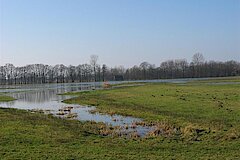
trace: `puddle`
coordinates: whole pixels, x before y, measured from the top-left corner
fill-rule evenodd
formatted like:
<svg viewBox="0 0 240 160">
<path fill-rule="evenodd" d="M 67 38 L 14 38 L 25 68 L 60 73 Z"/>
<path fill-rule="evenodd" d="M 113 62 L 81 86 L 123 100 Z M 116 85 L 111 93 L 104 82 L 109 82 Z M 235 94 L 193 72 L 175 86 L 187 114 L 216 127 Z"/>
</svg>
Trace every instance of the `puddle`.
<svg viewBox="0 0 240 160">
<path fill-rule="evenodd" d="M 129 117 L 131 116 L 112 115 L 100 113 L 94 111 L 96 108 L 92 106 L 73 106 L 69 105 L 66 107 L 61 108 L 58 112 L 54 112 L 53 111 L 54 115 L 60 114 L 59 113 L 64 115 L 58 115 L 61 117 L 65 118 L 76 119 L 82 121 L 87 121 L 102 122 L 114 128 L 118 128 L 115 131 L 115 133 L 119 133 L 126 134 L 130 133 L 135 132 L 140 136 L 142 137 L 148 134 L 148 132 L 152 130 L 153 128 L 154 127 L 137 125 L 135 124 L 143 122 L 143 120 L 139 118 Z M 74 107 L 71 110 L 70 107 Z M 69 108 L 70 110 L 67 109 Z M 63 110 L 66 109 L 65 111 Z"/>
</svg>

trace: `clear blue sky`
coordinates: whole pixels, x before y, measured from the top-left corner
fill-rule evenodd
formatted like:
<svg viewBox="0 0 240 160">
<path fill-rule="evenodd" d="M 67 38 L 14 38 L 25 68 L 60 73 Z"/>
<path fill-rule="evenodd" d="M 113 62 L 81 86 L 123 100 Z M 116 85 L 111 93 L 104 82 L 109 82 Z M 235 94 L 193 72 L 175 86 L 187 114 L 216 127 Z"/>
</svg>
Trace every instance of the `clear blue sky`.
<svg viewBox="0 0 240 160">
<path fill-rule="evenodd" d="M 71 64 L 75 65 L 89 62 L 89 58 L 91 54 L 97 54 L 99 57 L 99 63 L 104 63 L 110 66 L 123 65 L 128 67 L 146 61 L 157 65 L 158 67 L 161 62 L 169 59 L 186 58 L 190 61 L 193 54 L 197 52 L 202 53 L 207 60 L 219 60 L 223 61 L 232 59 L 240 61 L 240 0 L 0 0 L 0 65 L 7 63 L 12 63 L 18 66 L 35 63 L 41 63 L 54 65 L 60 63 L 67 65 Z"/>
</svg>

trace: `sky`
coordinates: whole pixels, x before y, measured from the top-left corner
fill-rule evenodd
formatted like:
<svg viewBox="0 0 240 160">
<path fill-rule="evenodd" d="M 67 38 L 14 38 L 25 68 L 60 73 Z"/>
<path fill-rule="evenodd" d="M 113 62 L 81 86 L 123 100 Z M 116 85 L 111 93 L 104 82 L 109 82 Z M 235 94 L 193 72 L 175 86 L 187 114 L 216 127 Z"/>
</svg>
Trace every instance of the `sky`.
<svg viewBox="0 0 240 160">
<path fill-rule="evenodd" d="M 141 64 L 144 60 L 159 67 L 161 62 L 171 59 L 186 59 L 190 62 L 194 53 L 202 53 L 206 60 L 213 60 L 220 61 L 235 60 L 240 61 L 240 0 L 0 0 L 0 66 L 8 63 L 12 63 L 17 66 L 38 63 L 53 65 L 57 64 L 74 65 L 89 63 L 90 55 L 98 55 L 99 59 L 98 63 L 113 67 L 121 65 L 128 67 Z"/>
</svg>

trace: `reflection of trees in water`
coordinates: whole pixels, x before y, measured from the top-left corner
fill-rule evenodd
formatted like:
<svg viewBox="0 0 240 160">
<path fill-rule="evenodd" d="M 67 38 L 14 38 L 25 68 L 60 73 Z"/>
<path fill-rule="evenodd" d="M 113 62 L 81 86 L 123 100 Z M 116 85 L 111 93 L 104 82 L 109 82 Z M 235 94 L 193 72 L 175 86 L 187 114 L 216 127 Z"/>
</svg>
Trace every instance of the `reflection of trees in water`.
<svg viewBox="0 0 240 160">
<path fill-rule="evenodd" d="M 17 99 L 21 101 L 31 102 L 40 103 L 55 100 L 59 101 L 63 99 L 63 96 L 60 96 L 56 94 L 68 92 L 72 92 L 84 90 L 91 90 L 92 88 L 92 86 L 90 85 L 80 85 L 82 86 L 74 87 L 68 86 L 64 86 L 60 88 L 50 89 L 41 89 L 28 92 L 25 92 L 13 93 L 12 96 Z M 14 101 L 10 103 L 14 104 Z"/>
<path fill-rule="evenodd" d="M 57 92 L 55 91 L 57 90 L 39 90 L 35 91 L 27 92 L 14 93 L 13 96 L 15 98 L 22 101 L 35 102 L 45 102 L 51 100 L 55 97 L 56 97 Z"/>
</svg>

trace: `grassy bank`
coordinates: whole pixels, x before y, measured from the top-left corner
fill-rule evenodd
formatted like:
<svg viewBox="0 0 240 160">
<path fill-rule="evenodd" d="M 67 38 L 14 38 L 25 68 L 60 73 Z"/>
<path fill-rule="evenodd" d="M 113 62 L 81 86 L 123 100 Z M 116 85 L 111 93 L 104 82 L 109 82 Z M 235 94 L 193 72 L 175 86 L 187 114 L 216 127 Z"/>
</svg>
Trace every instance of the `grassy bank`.
<svg viewBox="0 0 240 160">
<path fill-rule="evenodd" d="M 73 93 L 78 97 L 65 101 L 68 103 L 74 103 L 92 105 L 97 106 L 97 111 L 115 114 L 129 115 L 142 118 L 148 123 L 152 122 L 157 123 L 162 122 L 179 129 L 180 132 L 176 135 L 166 136 L 154 136 L 146 138 L 129 139 L 118 137 L 99 136 L 99 129 L 101 125 L 89 122 L 81 122 L 73 120 L 65 120 L 50 116 L 37 113 L 34 114 L 23 110 L 9 109 L 0 108 L 0 155 L 1 159 L 74 159 L 179 159 L 239 159 L 240 137 L 240 84 L 216 85 L 210 85 L 204 82 L 194 82 L 186 85 L 168 84 L 147 84 L 140 86 L 117 88 L 110 90 L 100 90 L 87 92 Z"/>
<path fill-rule="evenodd" d="M 13 97 L 8 96 L 0 94 L 0 102 L 7 102 L 15 100 Z"/>
<path fill-rule="evenodd" d="M 101 112 L 113 113 L 144 118 L 145 121 L 149 122 L 166 121 L 174 125 L 181 127 L 189 127 L 207 130 L 215 134 L 209 134 L 212 136 L 216 136 L 220 138 L 229 138 L 230 133 L 238 138 L 240 129 L 240 84 L 222 85 L 209 85 L 201 83 L 196 85 L 197 82 L 191 85 L 163 84 L 147 84 L 143 86 L 139 86 L 126 88 L 121 88 L 110 90 L 100 90 L 92 92 L 86 92 L 74 93 L 79 97 L 64 101 L 67 103 L 76 103 L 97 106 L 97 110 Z"/>
<path fill-rule="evenodd" d="M 1 159 L 52 159 L 135 159 L 201 159 L 208 159 L 239 158 L 239 141 L 212 141 L 192 142 L 188 142 L 160 137 L 145 139 L 139 139 L 135 140 L 129 139 L 105 137 L 99 136 L 96 132 L 94 124 L 87 123 L 83 123 L 76 121 L 68 121 L 40 114 L 33 114 L 23 110 L 7 109 L 0 108 L 0 155 Z"/>
</svg>

